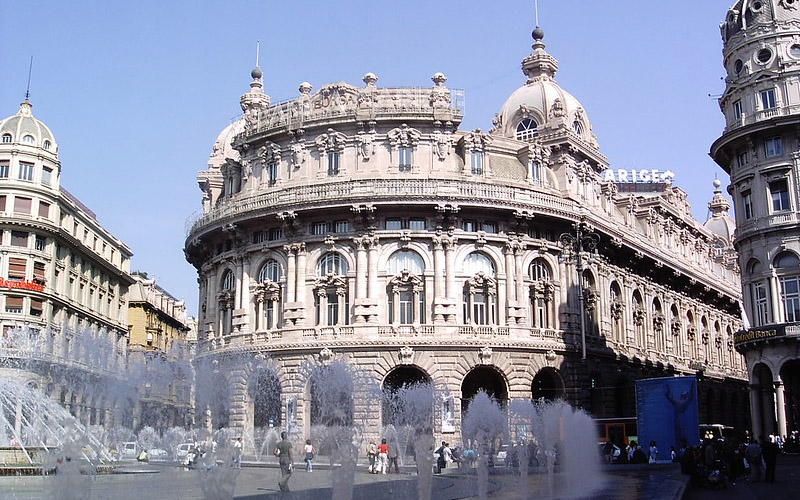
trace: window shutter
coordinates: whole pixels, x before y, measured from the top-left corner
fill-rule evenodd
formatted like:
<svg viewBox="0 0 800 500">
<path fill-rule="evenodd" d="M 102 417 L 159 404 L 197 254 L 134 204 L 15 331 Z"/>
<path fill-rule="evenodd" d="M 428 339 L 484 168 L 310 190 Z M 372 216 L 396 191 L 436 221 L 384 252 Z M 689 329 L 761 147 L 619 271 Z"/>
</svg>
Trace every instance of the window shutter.
<svg viewBox="0 0 800 500">
<path fill-rule="evenodd" d="M 27 248 L 28 244 L 28 233 L 19 231 L 12 231 L 11 238 L 11 245 L 14 246 Z"/>
<path fill-rule="evenodd" d="M 8 275 L 9 279 L 19 279 L 24 280 L 26 275 L 26 270 L 27 260 L 19 258 L 9 258 L 9 271 Z"/>
<path fill-rule="evenodd" d="M 40 200 L 39 205 L 39 214 L 38 212 L 39 217 L 45 218 L 49 218 L 50 206 L 50 204 L 46 202 Z"/>
<path fill-rule="evenodd" d="M 16 197 L 15 200 L 14 213 L 30 214 L 31 212 L 32 198 Z"/>
<path fill-rule="evenodd" d="M 19 296 L 6 296 L 6 308 L 8 309 L 10 308 L 21 309 L 23 305 L 23 297 Z"/>
<path fill-rule="evenodd" d="M 40 262 L 34 262 L 33 273 L 33 278 L 43 283 L 45 279 L 45 264 Z"/>
<path fill-rule="evenodd" d="M 1 195 L 0 198 L 0 212 L 5 212 L 6 208 L 6 195 Z"/>
<path fill-rule="evenodd" d="M 32 297 L 30 307 L 30 314 L 34 316 L 41 316 L 43 309 L 43 300 L 33 299 Z"/>
</svg>

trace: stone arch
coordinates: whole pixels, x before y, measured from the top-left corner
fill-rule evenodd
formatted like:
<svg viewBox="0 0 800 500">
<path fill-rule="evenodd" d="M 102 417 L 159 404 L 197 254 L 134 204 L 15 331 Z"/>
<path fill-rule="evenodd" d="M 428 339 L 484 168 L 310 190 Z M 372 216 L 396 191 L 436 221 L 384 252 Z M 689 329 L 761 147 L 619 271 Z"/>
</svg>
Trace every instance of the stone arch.
<svg viewBox="0 0 800 500">
<path fill-rule="evenodd" d="M 549 401 L 553 401 L 559 399 L 564 399 L 566 394 L 565 386 L 563 378 L 558 370 L 552 367 L 545 367 L 537 372 L 532 381 L 531 386 L 531 397 L 535 400 L 542 398 Z"/>
<path fill-rule="evenodd" d="M 503 373 L 496 367 L 492 365 L 478 365 L 473 368 L 464 376 L 461 386 L 461 409 L 462 415 L 468 410 L 469 403 L 479 391 L 483 391 L 498 402 L 503 408 L 507 405 L 509 394 L 507 381 Z"/>
<path fill-rule="evenodd" d="M 424 270 L 427 272 L 433 270 L 432 252 L 422 242 L 412 241 L 405 244 L 399 241 L 394 241 L 381 246 L 378 257 L 377 265 L 380 275 L 389 274 L 388 269 L 389 260 L 397 251 L 412 251 L 418 254 L 422 259 Z"/>
<path fill-rule="evenodd" d="M 354 258 L 356 254 L 354 249 L 349 245 L 335 245 L 331 250 L 328 246 L 318 246 L 307 251 L 306 266 L 305 273 L 307 277 L 317 276 L 317 271 L 320 260 L 328 253 L 335 253 L 340 255 L 346 263 L 348 270 L 344 276 L 349 277 L 355 273 L 356 265 Z"/>
<path fill-rule="evenodd" d="M 431 385 L 432 391 L 432 380 L 429 374 L 419 367 L 415 365 L 408 364 L 397 366 L 390 370 L 382 380 L 381 385 L 383 396 L 381 411 L 383 427 L 390 424 L 397 426 L 413 424 L 406 419 L 407 415 L 403 408 L 404 402 L 398 397 L 398 393 L 404 389 L 408 389 L 414 386 L 421 385 Z"/>
</svg>

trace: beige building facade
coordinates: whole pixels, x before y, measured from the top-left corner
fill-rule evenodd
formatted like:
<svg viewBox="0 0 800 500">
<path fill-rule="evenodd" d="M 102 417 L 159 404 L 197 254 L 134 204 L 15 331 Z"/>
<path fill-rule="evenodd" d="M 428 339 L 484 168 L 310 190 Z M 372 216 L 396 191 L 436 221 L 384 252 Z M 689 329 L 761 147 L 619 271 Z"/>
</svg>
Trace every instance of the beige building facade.
<svg viewBox="0 0 800 500">
<path fill-rule="evenodd" d="M 800 333 L 800 180 L 800 89 L 800 5 L 784 0 L 739 0 L 730 9 L 721 25 L 724 65 L 727 72 L 725 91 L 719 101 L 726 123 L 722 136 L 711 146 L 711 156 L 731 176 L 729 189 L 736 207 L 736 230 L 735 245 L 739 255 L 745 308 L 749 321 L 747 328 L 735 334 L 736 348 L 747 360 L 753 430 L 756 437 L 774 434 L 785 436 L 790 432 L 800 430 L 800 357 L 797 350 Z"/>
<path fill-rule="evenodd" d="M 409 382 L 432 381 L 441 397 L 435 413 L 434 433 L 444 437 L 460 432 L 461 414 L 478 391 L 484 390 L 504 404 L 518 398 L 563 398 L 600 418 L 635 416 L 634 380 L 644 377 L 700 374 L 701 420 L 747 427 L 748 405 L 743 357 L 733 349 L 733 333 L 741 329 L 739 275 L 730 240 L 733 222 L 718 191 L 712 201 L 714 216 L 704 224 L 692 218 L 685 193 L 656 171 L 637 176 L 660 181 L 637 186 L 611 181 L 609 160 L 601 153 L 586 109 L 554 80 L 559 62 L 545 50 L 543 31 L 535 29 L 533 51 L 521 62 L 525 79 L 494 118 L 492 130 L 461 130 L 464 92 L 448 87 L 445 74 L 432 75 L 433 86 L 412 89 L 377 87 L 378 76 L 367 72 L 362 85 L 326 84 L 316 91 L 304 81 L 296 98 L 273 106 L 263 88 L 261 69 L 253 70 L 251 88 L 240 100 L 244 116 L 219 134 L 206 169 L 198 174 L 204 210 L 189 230 L 184 251 L 200 277 L 197 372 L 208 369 L 209 388 L 198 383 L 198 406 L 209 426 L 234 428 L 248 435 L 271 423 L 307 435 L 320 420 L 317 370 L 338 360 L 357 368 L 372 385 L 391 392 Z M 355 386 L 349 421 L 363 421 L 371 434 L 393 421 L 390 412 L 379 410 L 364 386 Z"/>
<path fill-rule="evenodd" d="M 133 281 L 129 274 L 131 250 L 98 222 L 94 213 L 61 186 L 62 170 L 58 155 L 58 145 L 48 127 L 33 116 L 31 103 L 26 98 L 17 113 L 0 121 L 0 324 L 2 328 L 0 343 L 0 376 L 16 379 L 64 406 L 84 423 L 108 426 L 122 424 L 125 417 L 121 400 L 125 396 L 128 340 L 127 291 Z M 106 387 L 119 387 L 113 395 Z"/>
</svg>

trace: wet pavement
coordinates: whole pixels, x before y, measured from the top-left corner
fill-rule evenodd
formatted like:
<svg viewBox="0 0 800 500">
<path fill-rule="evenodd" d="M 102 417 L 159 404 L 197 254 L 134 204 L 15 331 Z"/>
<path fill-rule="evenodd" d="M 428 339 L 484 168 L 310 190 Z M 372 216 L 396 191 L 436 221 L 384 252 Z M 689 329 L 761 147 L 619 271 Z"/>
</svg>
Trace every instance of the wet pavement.
<svg viewBox="0 0 800 500">
<path fill-rule="evenodd" d="M 750 482 L 742 478 L 728 485 L 723 489 L 715 489 L 703 488 L 691 485 L 687 489 L 684 500 L 757 500 L 765 499 L 776 500 L 787 500 L 800 498 L 800 455 L 793 454 L 791 455 L 779 455 L 777 461 L 775 481 L 771 483 L 759 482 Z"/>
<path fill-rule="evenodd" d="M 198 472 L 166 464 L 151 464 L 120 467 L 121 474 L 90 476 L 90 497 L 70 496 L 75 491 L 68 486 L 56 486 L 52 477 L 0 477 L 0 498 L 18 500 L 44 500 L 68 498 L 88 498 L 92 500 L 192 499 L 215 498 L 203 494 Z M 651 499 L 680 500 L 688 481 L 674 464 L 657 464 L 645 466 L 609 466 L 604 469 L 604 480 L 595 490 L 577 498 L 619 500 Z M 277 483 L 281 472 L 273 464 L 252 466 L 246 463 L 242 470 L 226 469 L 222 472 L 235 474 L 235 498 L 239 500 L 266 500 L 279 499 L 306 500 L 331 498 L 331 473 L 327 468 L 317 467 L 312 474 L 301 469 L 294 472 L 289 483 L 292 491 L 288 493 L 279 492 Z M 400 474 L 376 475 L 367 473 L 362 465 L 355 474 L 353 498 L 359 500 L 396 500 L 417 498 L 417 476 L 408 468 Z M 489 498 L 499 500 L 520 499 L 527 489 L 527 498 L 547 498 L 549 489 L 545 474 L 533 474 L 523 479 L 505 471 L 499 470 L 489 478 Z M 442 474 L 433 476 L 432 500 L 475 499 L 478 491 L 475 476 L 466 470 L 451 469 Z M 744 496 L 740 498 L 759 498 Z"/>
</svg>

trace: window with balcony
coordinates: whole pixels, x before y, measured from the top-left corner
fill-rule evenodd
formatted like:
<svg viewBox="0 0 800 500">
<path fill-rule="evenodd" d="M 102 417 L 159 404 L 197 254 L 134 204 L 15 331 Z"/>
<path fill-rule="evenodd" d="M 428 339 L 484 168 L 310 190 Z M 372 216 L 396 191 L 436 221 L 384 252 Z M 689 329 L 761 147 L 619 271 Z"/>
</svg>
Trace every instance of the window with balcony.
<svg viewBox="0 0 800 500">
<path fill-rule="evenodd" d="M 772 205 L 772 212 L 778 212 L 790 210 L 790 203 L 787 179 L 781 179 L 769 183 L 769 188 Z"/>
<path fill-rule="evenodd" d="M 317 273 L 318 279 L 314 292 L 316 319 L 316 324 L 330 326 L 350 324 L 349 310 L 349 300 L 348 283 L 346 277 L 348 270 L 347 263 L 343 256 L 337 253 L 332 252 L 324 255 L 320 260 L 317 266 Z"/>
<path fill-rule="evenodd" d="M 340 152 L 335 151 L 327 153 L 328 166 L 327 171 L 327 176 L 337 176 L 340 171 Z"/>
<path fill-rule="evenodd" d="M 784 251 L 775 258 L 773 266 L 778 277 L 784 320 L 786 322 L 800 322 L 800 258 L 795 254 L 788 251 Z"/>
<path fill-rule="evenodd" d="M 543 259 L 536 259 L 531 264 L 528 271 L 529 277 L 532 281 L 529 292 L 530 296 L 531 318 L 531 327 L 538 328 L 551 328 L 550 318 L 554 315 L 552 311 L 554 294 L 554 287 L 552 283 L 552 274 L 549 266 Z"/>
<path fill-rule="evenodd" d="M 19 172 L 18 179 L 23 180 L 32 181 L 33 179 L 34 164 L 25 162 L 19 162 Z"/>
<path fill-rule="evenodd" d="M 742 191 L 742 204 L 744 219 L 747 220 L 751 219 L 753 216 L 752 197 L 752 193 L 750 190 Z"/>
<path fill-rule="evenodd" d="M 769 320 L 768 297 L 767 288 L 764 282 L 756 282 L 751 284 L 751 290 L 753 302 L 753 318 L 754 326 L 761 326 L 769 324 Z"/>
<path fill-rule="evenodd" d="M 471 154 L 471 173 L 474 175 L 483 175 L 483 153 L 474 151 Z"/>
<path fill-rule="evenodd" d="M 776 101 L 776 96 L 775 89 L 769 89 L 760 92 L 761 105 L 763 110 L 774 108 L 777 106 Z"/>
<path fill-rule="evenodd" d="M 273 185 L 277 182 L 278 168 L 277 163 L 273 162 L 269 162 L 267 166 L 267 170 L 268 184 Z"/>
<path fill-rule="evenodd" d="M 425 323 L 425 305 L 424 282 L 422 278 L 424 271 L 424 262 L 421 256 L 414 251 L 406 250 L 400 250 L 391 255 L 388 262 L 388 272 L 391 276 L 387 288 L 387 295 L 389 323 L 396 324 L 418 324 Z"/>
<path fill-rule="evenodd" d="M 741 120 L 742 112 L 742 104 L 740 100 L 738 100 L 733 103 L 733 108 L 734 120 L 738 122 L 739 121 Z"/>
<path fill-rule="evenodd" d="M 412 169 L 412 147 L 398 147 L 398 165 L 399 171 L 404 172 L 410 172 Z"/>
<path fill-rule="evenodd" d="M 0 178 L 8 178 L 9 176 L 9 161 L 7 160 L 0 160 Z"/>
<path fill-rule="evenodd" d="M 765 156 L 769 158 L 783 155 L 782 146 L 782 139 L 779 137 L 774 137 L 765 140 Z"/>
</svg>

